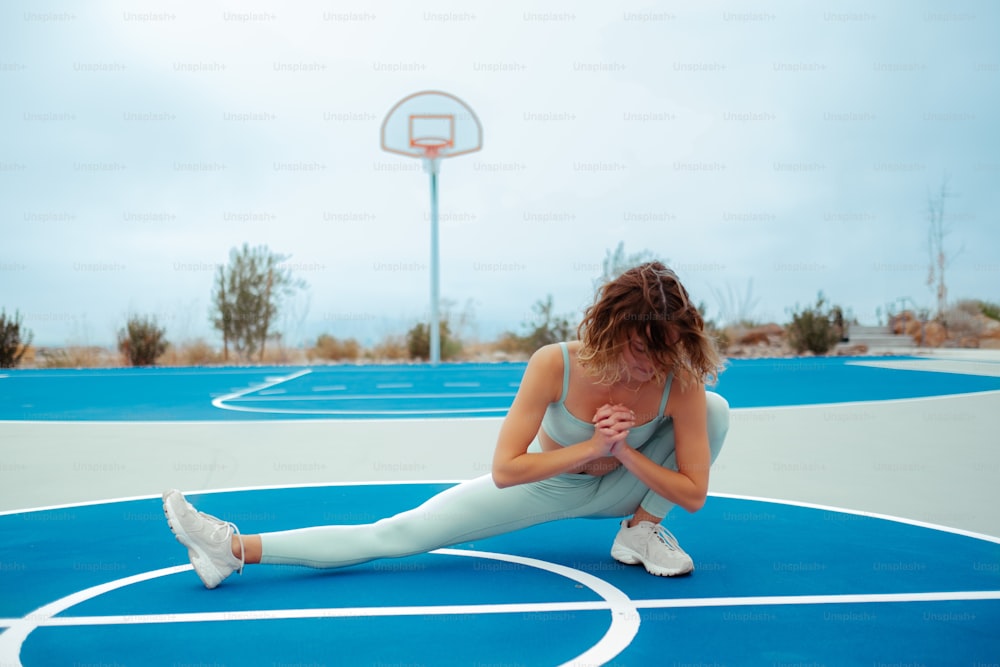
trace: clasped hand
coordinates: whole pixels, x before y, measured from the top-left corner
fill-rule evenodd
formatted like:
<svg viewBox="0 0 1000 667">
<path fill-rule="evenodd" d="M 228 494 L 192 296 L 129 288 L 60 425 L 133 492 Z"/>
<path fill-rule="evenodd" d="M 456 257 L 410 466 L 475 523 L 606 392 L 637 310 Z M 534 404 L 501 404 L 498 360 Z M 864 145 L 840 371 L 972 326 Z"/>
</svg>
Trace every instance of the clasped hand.
<svg viewBox="0 0 1000 667">
<path fill-rule="evenodd" d="M 621 404 L 605 404 L 596 411 L 592 420 L 595 425 L 595 433 L 594 437 L 603 455 L 613 455 L 625 440 L 630 430 L 635 424 L 635 412 Z"/>
</svg>

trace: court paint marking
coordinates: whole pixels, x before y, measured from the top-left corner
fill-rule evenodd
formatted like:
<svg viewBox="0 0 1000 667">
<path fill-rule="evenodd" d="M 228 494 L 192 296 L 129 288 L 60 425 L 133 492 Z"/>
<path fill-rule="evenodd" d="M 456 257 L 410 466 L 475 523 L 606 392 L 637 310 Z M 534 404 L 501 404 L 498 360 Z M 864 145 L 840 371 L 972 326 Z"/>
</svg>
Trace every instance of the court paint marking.
<svg viewBox="0 0 1000 667">
<path fill-rule="evenodd" d="M 288 394 L 286 389 L 277 387 L 312 372 L 312 369 L 307 369 L 285 376 L 267 377 L 262 385 L 238 389 L 212 399 L 211 404 L 218 409 L 248 413 L 273 414 L 359 416 L 363 415 L 371 417 L 417 415 L 429 416 L 442 415 L 505 414 L 510 406 L 495 407 L 440 409 L 322 409 L 263 407 L 249 406 L 245 403 L 266 403 L 270 405 L 282 402 L 380 400 L 397 398 L 426 400 L 463 399 L 471 398 L 469 393 L 430 393 L 406 394 L 395 396 L 382 394 L 316 395 L 325 391 L 342 391 L 347 389 L 346 385 L 337 385 L 312 388 L 312 394 L 300 395 Z M 485 392 L 471 394 L 472 398 L 499 398 L 512 399 L 516 392 Z M 376 383 L 376 389 L 412 389 L 415 384 L 408 382 Z M 481 383 L 472 381 L 466 382 L 444 382 L 447 388 L 471 388 L 480 387 Z M 507 383 L 517 387 L 520 383 Z"/>
<path fill-rule="evenodd" d="M 613 610 L 613 605 L 605 600 L 585 602 L 524 603 L 371 607 L 311 608 L 226 611 L 218 612 L 190 612 L 171 614 L 139 614 L 92 616 L 50 617 L 39 621 L 37 627 L 64 627 L 267 620 L 329 618 L 514 613 L 547 613 Z M 905 593 L 802 595 L 649 599 L 629 600 L 629 606 L 638 609 L 698 608 L 723 607 L 864 604 L 1000 600 L 1000 589 L 974 591 L 944 591 Z M 0 619 L 0 628 L 14 626 L 23 619 Z M 31 619 L 37 611 L 25 617 Z"/>
<path fill-rule="evenodd" d="M 261 384 L 237 390 L 219 397 L 212 399 L 211 404 L 215 407 L 221 409 L 239 410 L 239 408 L 232 407 L 224 405 L 225 401 L 233 400 L 254 392 L 268 389 L 311 373 L 312 369 L 305 369 L 287 376 L 269 377 L 265 378 L 265 382 Z"/>
<path fill-rule="evenodd" d="M 512 397 L 517 394 L 510 392 L 457 393 L 432 393 L 388 395 L 384 394 L 354 394 L 339 396 L 292 395 L 274 396 L 273 390 L 268 392 L 259 392 L 259 396 L 245 396 L 229 400 L 236 402 L 304 401 L 347 401 L 351 400 L 390 399 L 446 399 L 489 398 Z"/>
<path fill-rule="evenodd" d="M 929 359 L 927 360 L 899 360 L 877 361 L 861 361 L 847 362 L 847 365 L 890 369 L 960 374 L 980 376 L 1000 377 L 1000 362 L 987 360 L 963 360 Z"/>
<path fill-rule="evenodd" d="M 939 401 L 945 399 L 973 397 L 994 396 L 1000 397 L 1000 388 L 988 390 L 909 397 L 836 402 L 789 405 L 763 406 L 731 408 L 731 413 L 757 411 L 778 411 L 805 410 L 817 408 L 826 409 L 832 409 L 845 407 L 854 408 L 861 406 L 877 407 L 917 402 Z"/>
<path fill-rule="evenodd" d="M 213 621 L 229 621 L 350 616 L 380 616 L 479 613 L 512 613 L 562 611 L 568 603 L 509 605 L 448 605 L 418 607 L 270 610 L 178 614 L 136 615 L 109 617 L 52 618 L 57 614 L 85 601 L 126 586 L 194 569 L 190 564 L 165 568 L 127 577 L 76 592 L 41 607 L 23 618 L 0 622 L 0 626 L 9 628 L 0 635 L 0 664 L 21 667 L 20 654 L 24 642 L 33 630 L 43 626 L 98 625 Z M 454 549 L 439 549 L 431 552 L 436 554 L 499 560 L 544 570 L 570 579 L 589 588 L 602 598 L 603 602 L 588 603 L 588 608 L 611 611 L 611 624 L 603 637 L 587 650 L 564 665 L 606 664 L 630 645 L 638 631 L 641 620 L 634 603 L 625 593 L 605 580 L 573 568 L 541 560 L 501 553 Z"/>
<path fill-rule="evenodd" d="M 634 600 L 605 580 L 575 569 L 549 562 L 507 554 L 455 549 L 439 549 L 430 553 L 501 560 L 546 570 L 577 581 L 597 593 L 604 601 L 582 602 L 365 608 L 334 608 L 169 614 L 53 618 L 58 614 L 75 605 L 113 590 L 152 579 L 192 570 L 192 565 L 175 566 L 135 575 L 82 590 L 48 604 L 21 618 L 0 620 L 0 628 L 8 628 L 0 636 L 0 664 L 22 667 L 19 657 L 21 645 L 35 628 L 52 626 L 138 624 L 201 621 L 230 621 L 293 618 L 491 613 L 532 613 L 609 610 L 612 615 L 612 623 L 604 637 L 590 649 L 567 664 L 600 664 L 614 658 L 632 642 L 639 629 L 639 609 L 690 608 L 745 606 L 926 602 L 1000 600 L 1000 590 L 920 592 L 901 593 L 726 597 Z M 764 502 L 851 514 L 892 521 L 999 543 L 1000 538 L 893 516 L 816 504 L 732 494 L 713 494 L 718 497 Z M 266 487 L 273 489 L 368 485 L 367 481 L 318 485 L 310 484 Z M 222 493 L 258 490 L 265 487 L 249 487 L 244 489 L 208 490 L 199 493 Z M 77 504 L 72 506 L 101 505 L 130 499 L 119 499 Z"/>
<path fill-rule="evenodd" d="M 81 602 L 125 586 L 192 569 L 192 565 L 181 565 L 147 572 L 91 587 L 52 602 L 39 608 L 25 617 L 14 622 L 0 636 L 0 664 L 9 665 L 13 667 L 24 667 L 20 660 L 20 650 L 28 635 L 43 622 Z"/>
<path fill-rule="evenodd" d="M 267 414 L 328 415 L 358 416 L 369 417 L 415 415 L 425 416 L 448 415 L 472 415 L 486 413 L 491 413 L 501 415 L 509 411 L 509 407 L 480 408 L 433 409 L 381 410 L 350 410 L 316 409 L 255 408 L 247 406 L 225 405 L 219 405 L 220 408 L 234 411 Z"/>
<path fill-rule="evenodd" d="M 361 399 L 385 399 L 386 395 L 358 395 L 338 397 L 314 396 L 287 396 L 253 397 L 244 395 L 256 390 L 249 389 L 212 400 L 212 405 L 217 408 L 234 411 L 262 414 L 278 414 L 346 416 L 361 416 L 375 418 L 386 416 L 408 416 L 467 415 L 489 413 L 503 416 L 511 407 L 456 408 L 452 409 L 360 409 L 354 410 L 332 409 L 305 409 L 255 407 L 234 404 L 256 402 L 277 403 L 281 401 L 327 401 Z M 855 408 L 861 406 L 877 407 L 912 402 L 922 402 L 953 398 L 991 396 L 1000 396 L 1000 390 L 981 391 L 916 397 L 794 405 L 731 408 L 732 413 L 817 409 Z M 491 398 L 514 397 L 516 393 L 453 394 L 403 394 L 396 398 L 410 398 L 433 399 L 478 397 Z M 34 423 L 20 419 L 18 423 Z M 234 401 L 227 404 L 223 401 Z"/>
<path fill-rule="evenodd" d="M 806 502 L 728 493 L 710 493 L 707 495 L 722 498 L 778 504 L 866 517 L 894 522 L 937 531 L 949 533 L 1000 544 L 1000 536 L 994 536 L 928 522 L 862 510 L 857 510 Z"/>
</svg>

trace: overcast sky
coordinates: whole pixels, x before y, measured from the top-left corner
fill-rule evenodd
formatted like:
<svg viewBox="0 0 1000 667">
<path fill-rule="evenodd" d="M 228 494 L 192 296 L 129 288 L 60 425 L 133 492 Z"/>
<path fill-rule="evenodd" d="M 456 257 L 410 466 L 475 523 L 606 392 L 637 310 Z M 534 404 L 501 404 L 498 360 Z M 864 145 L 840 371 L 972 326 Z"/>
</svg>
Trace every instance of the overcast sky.
<svg viewBox="0 0 1000 667">
<path fill-rule="evenodd" d="M 219 339 L 209 323 L 213 271 L 235 247 L 248 242 L 289 256 L 288 265 L 309 287 L 288 305 L 282 324 L 288 343 L 307 342 L 323 331 L 370 341 L 404 331 L 429 311 L 429 182 L 418 161 L 379 150 L 379 127 L 386 112 L 405 95 L 431 88 L 464 98 L 483 122 L 484 149 L 443 163 L 440 183 L 442 296 L 475 317 L 474 334 L 486 340 L 529 319 L 533 303 L 552 294 L 556 311 L 576 318 L 592 297 L 602 259 L 621 241 L 627 253 L 650 251 L 672 264 L 709 317 L 746 316 L 786 323 L 790 307 L 812 303 L 820 291 L 867 324 L 876 322 L 878 310 L 905 297 L 923 308 L 935 303 L 928 286 L 927 202 L 947 174 L 953 196 L 947 203 L 950 296 L 1000 301 L 1000 219 L 1000 5 L 991 0 L 944 2 L 461 3 L 359 2 L 76 2 L 9 0 L 0 6 L 0 307 L 21 312 L 38 345 L 111 344 L 129 312 L 157 315 L 171 340 Z"/>
</svg>

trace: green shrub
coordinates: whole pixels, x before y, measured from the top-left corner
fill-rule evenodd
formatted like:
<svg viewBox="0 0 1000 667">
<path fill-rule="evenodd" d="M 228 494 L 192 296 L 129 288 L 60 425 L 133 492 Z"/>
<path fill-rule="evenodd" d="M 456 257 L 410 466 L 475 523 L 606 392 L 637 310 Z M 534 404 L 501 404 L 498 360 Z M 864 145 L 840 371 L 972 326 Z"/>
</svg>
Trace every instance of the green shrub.
<svg viewBox="0 0 1000 667">
<path fill-rule="evenodd" d="M 793 311 L 791 323 L 786 326 L 788 341 L 793 350 L 800 354 L 807 351 L 817 354 L 825 354 L 844 338 L 846 331 L 842 309 L 838 305 L 827 309 L 824 296 L 821 292 L 814 307 Z"/>
<path fill-rule="evenodd" d="M 22 330 L 23 320 L 19 312 L 15 311 L 14 316 L 8 316 L 4 310 L 0 310 L 0 368 L 14 368 L 19 364 L 32 340 L 33 334 L 27 329 Z"/>
<path fill-rule="evenodd" d="M 129 364 L 133 366 L 150 366 L 155 364 L 157 359 L 166 351 L 168 343 L 165 339 L 165 330 L 158 325 L 154 316 L 142 317 L 133 314 L 128 320 L 126 325 L 118 334 L 118 348 Z"/>
<path fill-rule="evenodd" d="M 424 360 L 430 359 L 430 327 L 428 323 L 419 322 L 408 331 L 406 337 L 409 357 Z M 460 341 L 452 338 L 448 320 L 442 320 L 439 325 L 440 349 L 440 356 L 441 360 L 453 359 L 461 353 L 462 345 Z"/>
<path fill-rule="evenodd" d="M 1000 305 L 983 301 L 984 302 L 979 302 L 980 312 L 985 316 L 991 319 L 1000 321 Z"/>
</svg>

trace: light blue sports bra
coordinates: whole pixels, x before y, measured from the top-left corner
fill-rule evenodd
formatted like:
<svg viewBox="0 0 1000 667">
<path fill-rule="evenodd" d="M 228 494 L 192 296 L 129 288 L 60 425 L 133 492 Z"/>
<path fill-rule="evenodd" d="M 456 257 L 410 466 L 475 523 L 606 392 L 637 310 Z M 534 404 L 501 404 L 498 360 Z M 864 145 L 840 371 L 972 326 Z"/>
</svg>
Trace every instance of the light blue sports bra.
<svg viewBox="0 0 1000 667">
<path fill-rule="evenodd" d="M 566 399 L 569 384 L 570 362 L 567 344 L 564 342 L 560 344 L 564 362 L 564 377 L 560 400 L 549 404 L 542 419 L 541 428 L 553 441 L 562 446 L 567 446 L 588 440 L 593 436 L 595 429 L 593 424 L 582 420 L 570 413 L 564 404 Z M 672 373 L 666 380 L 663 394 L 657 415 L 653 420 L 631 428 L 625 442 L 632 448 L 639 447 L 647 442 L 652 436 L 657 427 L 670 419 L 662 415 L 667 402 L 672 381 Z"/>
</svg>

